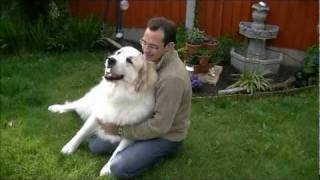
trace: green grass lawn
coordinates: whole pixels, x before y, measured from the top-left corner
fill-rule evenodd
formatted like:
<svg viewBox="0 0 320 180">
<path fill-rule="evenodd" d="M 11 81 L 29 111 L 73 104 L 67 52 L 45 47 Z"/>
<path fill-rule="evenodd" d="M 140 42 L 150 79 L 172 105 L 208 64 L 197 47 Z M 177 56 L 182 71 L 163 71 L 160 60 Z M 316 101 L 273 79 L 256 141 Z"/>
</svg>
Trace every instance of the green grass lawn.
<svg viewBox="0 0 320 180">
<path fill-rule="evenodd" d="M 318 90 L 316 88 L 298 93 L 293 96 L 275 96 L 256 99 L 238 98 L 227 98 L 193 99 L 191 126 L 188 137 L 179 153 L 141 175 L 138 179 L 217 179 L 221 180 L 252 179 L 289 179 L 304 180 L 318 179 Z M 47 112 L 47 106 L 53 103 L 63 102 L 67 99 L 72 100 L 80 97 L 94 85 L 100 81 L 103 70 L 105 54 L 99 53 L 93 53 L 80 52 L 76 53 L 23 55 L 12 57 L 1 57 L 0 63 L 1 71 L 0 85 L 1 115 L 0 121 L 1 129 L 1 138 L 0 179 L 114 179 L 109 177 L 98 177 L 98 173 L 109 157 L 91 155 L 85 142 L 80 147 L 77 152 L 70 156 L 62 156 L 59 151 L 81 126 L 79 118 L 73 113 L 59 115 Z"/>
</svg>

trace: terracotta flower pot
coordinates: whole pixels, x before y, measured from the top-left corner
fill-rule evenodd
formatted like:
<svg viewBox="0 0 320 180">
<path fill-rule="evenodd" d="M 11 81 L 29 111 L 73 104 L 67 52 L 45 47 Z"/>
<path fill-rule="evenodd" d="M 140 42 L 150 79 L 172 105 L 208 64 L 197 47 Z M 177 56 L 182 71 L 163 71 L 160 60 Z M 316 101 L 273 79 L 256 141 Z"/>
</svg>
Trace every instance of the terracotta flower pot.
<svg viewBox="0 0 320 180">
<path fill-rule="evenodd" d="M 219 45 L 219 41 L 215 40 L 212 40 L 204 43 L 204 47 L 208 49 L 210 51 L 214 51 L 217 47 Z"/>
<path fill-rule="evenodd" d="M 200 56 L 199 59 L 199 63 L 201 66 L 205 66 L 209 63 L 210 57 L 208 56 Z"/>
<path fill-rule="evenodd" d="M 206 64 L 208 65 L 199 65 L 201 64 L 197 65 L 194 65 L 194 72 L 197 73 L 207 73 L 212 66 L 213 68 L 213 64 L 211 63 Z"/>
<path fill-rule="evenodd" d="M 201 48 L 202 45 L 197 45 L 186 43 L 186 48 L 189 54 L 193 54 L 197 53 L 198 49 Z"/>
<path fill-rule="evenodd" d="M 183 61 L 187 64 L 188 64 L 189 56 L 188 50 L 185 48 L 185 50 L 183 52 Z"/>
</svg>

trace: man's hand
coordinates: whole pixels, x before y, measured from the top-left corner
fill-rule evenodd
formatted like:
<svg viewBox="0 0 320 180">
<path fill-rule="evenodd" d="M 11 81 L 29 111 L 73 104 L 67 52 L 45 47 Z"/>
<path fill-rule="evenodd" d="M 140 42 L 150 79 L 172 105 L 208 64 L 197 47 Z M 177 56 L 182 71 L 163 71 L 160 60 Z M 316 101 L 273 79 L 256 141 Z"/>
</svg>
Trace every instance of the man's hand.
<svg viewBox="0 0 320 180">
<path fill-rule="evenodd" d="M 108 123 L 104 123 L 99 119 L 97 118 L 96 120 L 97 122 L 105 132 L 106 134 L 115 135 L 119 135 L 118 132 L 118 126 L 114 125 L 116 124 Z"/>
</svg>

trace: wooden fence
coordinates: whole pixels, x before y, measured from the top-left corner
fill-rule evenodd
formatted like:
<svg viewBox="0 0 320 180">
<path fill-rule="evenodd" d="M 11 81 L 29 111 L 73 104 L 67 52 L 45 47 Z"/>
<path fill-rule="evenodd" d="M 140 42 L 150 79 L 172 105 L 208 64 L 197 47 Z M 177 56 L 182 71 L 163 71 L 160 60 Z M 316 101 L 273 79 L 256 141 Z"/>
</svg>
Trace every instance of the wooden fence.
<svg viewBox="0 0 320 180">
<path fill-rule="evenodd" d="M 264 0 L 270 8 L 266 22 L 268 24 L 278 25 L 280 29 L 277 39 L 268 40 L 268 45 L 285 48 L 305 50 L 310 46 L 318 43 L 319 4 L 317 0 Z M 217 37 L 225 35 L 229 35 L 237 38 L 244 39 L 239 33 L 239 21 L 251 21 L 251 5 L 259 1 L 256 0 L 198 0 L 198 5 L 197 12 L 198 26 L 209 34 Z M 128 10 L 124 12 L 123 21 L 123 26 L 129 28 L 144 28 L 148 19 L 155 16 L 165 16 L 173 20 L 180 25 L 184 25 L 185 23 L 187 0 L 129 0 L 130 6 Z M 91 14 L 95 14 L 105 18 L 105 20 L 112 23 L 116 23 L 116 0 L 70 0 L 70 7 L 72 15 L 83 17 Z"/>
</svg>

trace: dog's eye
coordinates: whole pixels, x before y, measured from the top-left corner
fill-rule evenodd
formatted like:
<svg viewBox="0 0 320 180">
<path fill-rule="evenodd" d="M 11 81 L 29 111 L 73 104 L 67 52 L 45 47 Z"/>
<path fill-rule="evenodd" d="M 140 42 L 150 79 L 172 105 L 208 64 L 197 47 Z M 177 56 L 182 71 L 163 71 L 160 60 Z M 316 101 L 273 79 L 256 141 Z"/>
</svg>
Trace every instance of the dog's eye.
<svg viewBox="0 0 320 180">
<path fill-rule="evenodd" d="M 115 52 L 115 55 L 118 55 L 123 51 L 119 50 Z"/>
<path fill-rule="evenodd" d="M 132 63 L 132 59 L 133 58 L 130 57 L 126 58 L 126 62 L 132 64 L 133 62 Z"/>
</svg>

